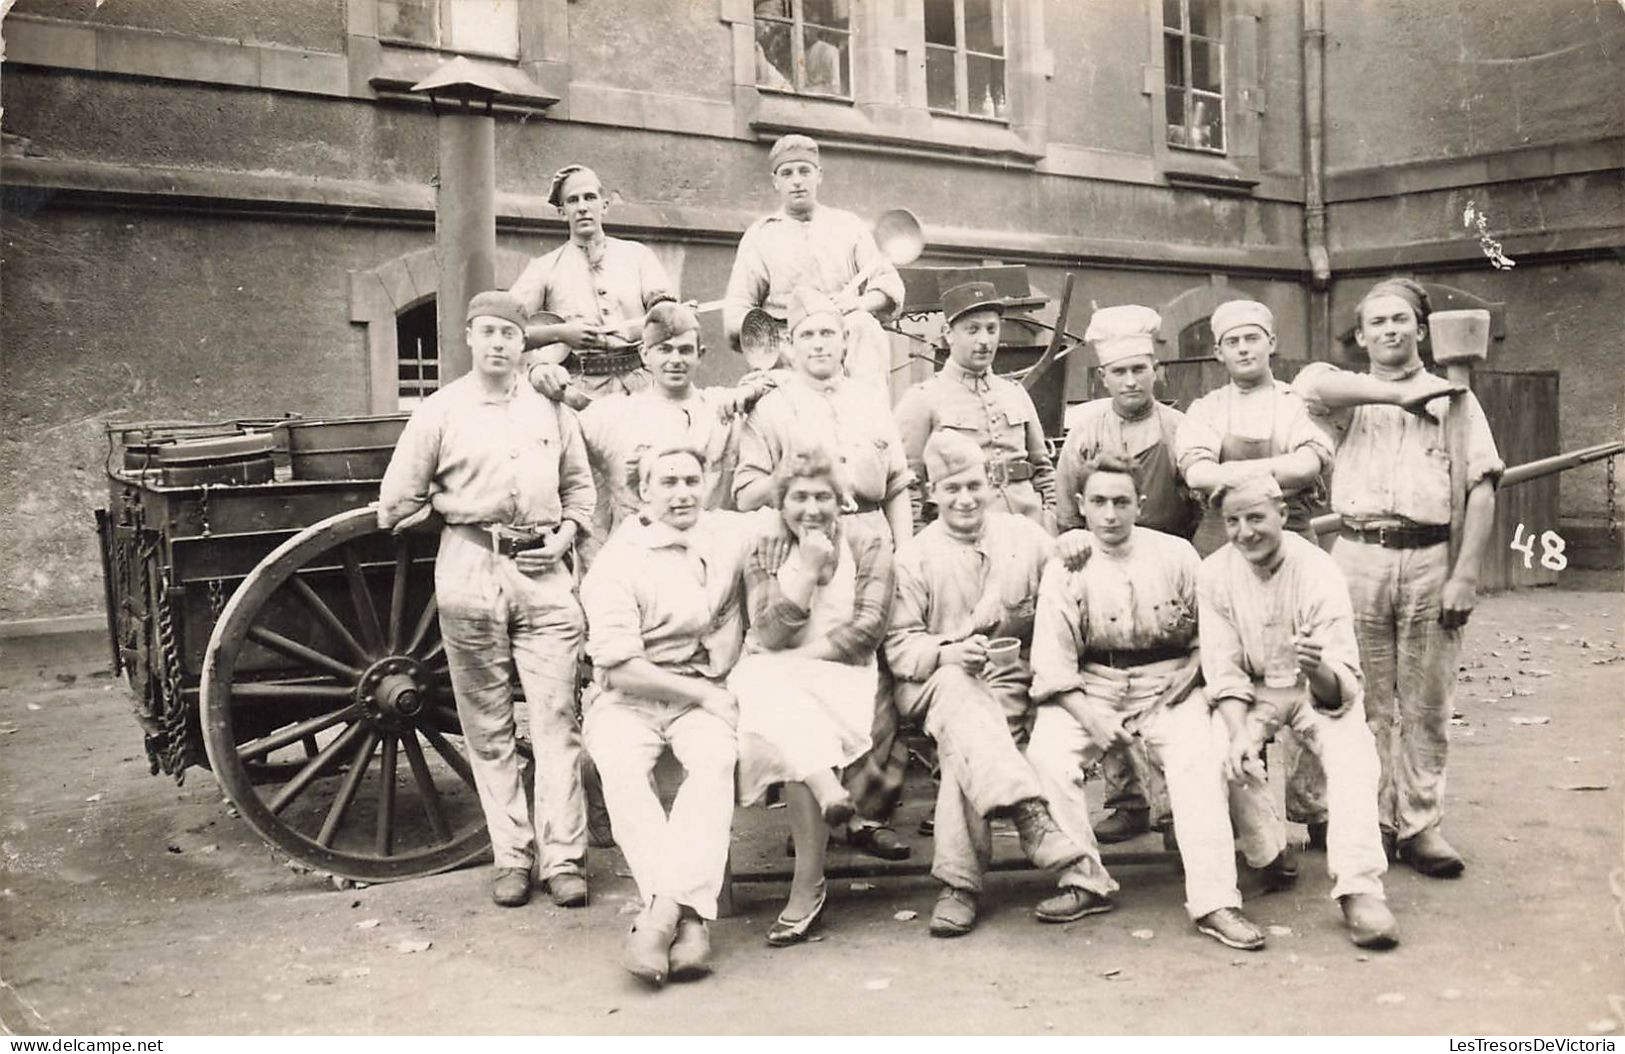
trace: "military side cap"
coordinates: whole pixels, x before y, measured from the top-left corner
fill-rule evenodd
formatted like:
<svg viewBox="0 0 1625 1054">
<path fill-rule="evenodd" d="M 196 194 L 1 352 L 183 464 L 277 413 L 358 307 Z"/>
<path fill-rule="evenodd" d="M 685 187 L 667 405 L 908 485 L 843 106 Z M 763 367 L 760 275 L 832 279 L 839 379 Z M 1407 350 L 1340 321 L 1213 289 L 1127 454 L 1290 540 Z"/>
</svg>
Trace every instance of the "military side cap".
<svg viewBox="0 0 1625 1054">
<path fill-rule="evenodd" d="M 1220 510 L 1229 499 L 1239 499 L 1244 505 L 1267 499 L 1281 500 L 1283 492 L 1278 482 L 1272 474 L 1264 470 L 1245 475 L 1235 481 L 1216 488 L 1210 499 L 1211 507 Z"/>
<path fill-rule="evenodd" d="M 817 166 L 820 162 L 818 144 L 810 137 L 800 134 L 788 134 L 779 138 L 770 149 L 770 171 L 775 173 L 782 164 L 795 161 L 805 161 Z"/>
<path fill-rule="evenodd" d="M 941 304 L 945 322 L 950 325 L 959 317 L 969 312 L 979 310 L 996 310 L 1002 315 L 1006 305 L 991 282 L 972 281 L 955 285 L 942 293 Z"/>
<path fill-rule="evenodd" d="M 667 300 L 656 304 L 647 314 L 642 331 L 642 343 L 645 348 L 650 348 L 678 336 L 698 330 L 699 326 L 696 314 L 686 305 Z"/>
<path fill-rule="evenodd" d="M 937 482 L 958 474 L 968 469 L 986 464 L 986 455 L 977 443 L 965 436 L 952 430 L 940 429 L 931 435 L 923 450 L 923 460 L 929 480 Z"/>
<path fill-rule="evenodd" d="M 1156 356 L 1155 335 L 1161 324 L 1160 315 L 1153 309 L 1138 305 L 1120 305 L 1098 309 L 1091 317 L 1083 339 L 1094 348 L 1100 366 L 1105 367 L 1127 358 L 1142 355 Z"/>
<path fill-rule="evenodd" d="M 1211 315 L 1211 326 L 1215 341 L 1221 340 L 1227 332 L 1244 325 L 1258 325 L 1269 335 L 1275 336 L 1274 316 L 1266 305 L 1252 300 L 1232 300 L 1219 305 Z"/>
<path fill-rule="evenodd" d="M 805 285 L 792 290 L 787 307 L 787 325 L 792 335 L 802 321 L 815 314 L 828 313 L 835 315 L 838 319 L 842 316 L 840 310 L 832 299 L 817 289 Z"/>
<path fill-rule="evenodd" d="M 476 293 L 469 301 L 465 320 L 472 322 L 478 316 L 491 316 L 509 321 L 523 329 L 526 325 L 528 316 L 519 300 L 509 292 L 497 290 Z"/>
<path fill-rule="evenodd" d="M 572 164 L 559 169 L 552 178 L 547 201 L 557 208 L 562 208 L 564 187 L 570 177 L 579 174 L 585 173 L 598 180 L 597 174 L 591 169 L 585 166 L 577 164 Z"/>
</svg>

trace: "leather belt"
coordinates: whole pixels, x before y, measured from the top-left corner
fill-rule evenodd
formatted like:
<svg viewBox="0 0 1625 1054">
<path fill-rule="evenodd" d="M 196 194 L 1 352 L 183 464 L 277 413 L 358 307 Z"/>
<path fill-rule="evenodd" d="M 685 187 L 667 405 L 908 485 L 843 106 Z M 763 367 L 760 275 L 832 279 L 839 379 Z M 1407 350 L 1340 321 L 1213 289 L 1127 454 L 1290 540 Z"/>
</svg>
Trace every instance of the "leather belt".
<svg viewBox="0 0 1625 1054">
<path fill-rule="evenodd" d="M 643 367 L 639 347 L 635 347 L 598 351 L 578 350 L 573 353 L 574 372 L 583 376 L 610 376 L 627 374 Z"/>
<path fill-rule="evenodd" d="M 1024 458 L 1011 458 L 1003 461 L 990 461 L 987 466 L 989 482 L 996 486 L 1003 486 L 1010 483 L 1032 480 L 1034 474 L 1034 467 Z"/>
<path fill-rule="evenodd" d="M 1087 651 L 1084 657 L 1085 663 L 1093 663 L 1119 669 L 1141 666 L 1173 659 L 1183 659 L 1189 656 L 1191 649 L 1187 646 L 1169 646 L 1147 649 L 1108 651 Z"/>
<path fill-rule="evenodd" d="M 1444 543 L 1449 540 L 1449 527 L 1445 525 L 1400 525 L 1364 527 L 1345 523 L 1340 530 L 1340 535 L 1345 538 L 1390 549 L 1409 549 L 1422 548 Z"/>
<path fill-rule="evenodd" d="M 533 527 L 515 527 L 510 524 L 456 524 L 462 537 L 500 555 L 511 557 L 519 553 L 539 548 L 544 545 L 556 527 L 552 525 Z"/>
</svg>

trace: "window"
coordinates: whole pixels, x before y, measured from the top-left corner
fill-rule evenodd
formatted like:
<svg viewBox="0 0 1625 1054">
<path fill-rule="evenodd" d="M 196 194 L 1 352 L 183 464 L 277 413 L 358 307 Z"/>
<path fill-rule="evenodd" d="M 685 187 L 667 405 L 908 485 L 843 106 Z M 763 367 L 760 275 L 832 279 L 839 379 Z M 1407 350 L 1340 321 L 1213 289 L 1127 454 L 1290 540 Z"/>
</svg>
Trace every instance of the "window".
<svg viewBox="0 0 1625 1054">
<path fill-rule="evenodd" d="M 1166 140 L 1170 146 L 1222 154 L 1226 152 L 1223 53 L 1220 0 L 1162 0 L 1165 85 Z"/>
<path fill-rule="evenodd" d="M 1007 120 L 1005 0 L 924 0 L 924 15 L 927 104 L 930 110 L 1001 120 Z"/>
<path fill-rule="evenodd" d="M 453 52 L 515 59 L 519 57 L 519 0 L 378 0 L 378 32 L 380 40 Z"/>
<path fill-rule="evenodd" d="M 398 378 L 396 408 L 402 410 L 412 409 L 439 387 L 437 319 L 436 302 L 433 298 L 400 313 L 396 319 L 397 357 Z"/>
<path fill-rule="evenodd" d="M 757 0 L 755 7 L 755 52 L 757 88 L 769 90 L 844 98 L 852 97 L 851 70 L 851 25 L 849 0 Z"/>
</svg>

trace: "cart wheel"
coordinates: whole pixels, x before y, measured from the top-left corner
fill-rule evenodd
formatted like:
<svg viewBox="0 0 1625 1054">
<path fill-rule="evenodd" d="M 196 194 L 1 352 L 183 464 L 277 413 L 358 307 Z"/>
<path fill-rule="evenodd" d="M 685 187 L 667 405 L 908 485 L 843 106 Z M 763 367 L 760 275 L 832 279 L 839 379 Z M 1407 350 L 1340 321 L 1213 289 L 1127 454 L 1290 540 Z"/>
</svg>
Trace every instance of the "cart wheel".
<svg viewBox="0 0 1625 1054">
<path fill-rule="evenodd" d="M 375 882 L 434 874 L 476 860 L 489 851 L 489 839 L 463 746 L 438 629 L 433 590 L 434 543 L 428 536 L 379 531 L 373 508 L 344 512 L 312 525 L 278 547 L 250 572 L 220 612 L 204 658 L 201 685 L 202 727 L 211 768 L 243 819 L 268 842 L 309 867 L 351 879 Z"/>
</svg>

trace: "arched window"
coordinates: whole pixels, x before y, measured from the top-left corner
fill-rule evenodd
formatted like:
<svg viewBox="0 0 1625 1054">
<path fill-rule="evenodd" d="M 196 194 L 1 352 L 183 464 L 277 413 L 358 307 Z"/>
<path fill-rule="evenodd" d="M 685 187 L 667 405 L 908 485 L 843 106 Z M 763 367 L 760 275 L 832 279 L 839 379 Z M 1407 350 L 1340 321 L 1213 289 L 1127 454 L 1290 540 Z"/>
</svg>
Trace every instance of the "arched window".
<svg viewBox="0 0 1625 1054">
<path fill-rule="evenodd" d="M 396 319 L 396 333 L 398 368 L 397 407 L 402 410 L 411 409 L 439 387 L 436 300 L 431 298 L 400 313 Z"/>
</svg>

